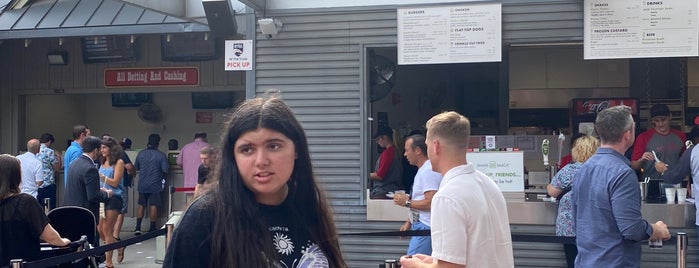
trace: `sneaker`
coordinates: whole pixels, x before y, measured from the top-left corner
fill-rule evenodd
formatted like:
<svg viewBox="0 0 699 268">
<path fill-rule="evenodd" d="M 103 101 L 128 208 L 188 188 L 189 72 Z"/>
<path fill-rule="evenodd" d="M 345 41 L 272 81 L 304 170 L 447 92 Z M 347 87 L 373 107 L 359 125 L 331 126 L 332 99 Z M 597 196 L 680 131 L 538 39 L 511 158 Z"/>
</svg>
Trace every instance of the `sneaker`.
<svg viewBox="0 0 699 268">
<path fill-rule="evenodd" d="M 141 230 L 137 229 L 134 231 L 134 235 L 141 235 L 141 233 L 142 235 Z"/>
<path fill-rule="evenodd" d="M 147 231 L 150 232 L 152 232 L 157 230 L 158 229 L 151 228 Z"/>
</svg>

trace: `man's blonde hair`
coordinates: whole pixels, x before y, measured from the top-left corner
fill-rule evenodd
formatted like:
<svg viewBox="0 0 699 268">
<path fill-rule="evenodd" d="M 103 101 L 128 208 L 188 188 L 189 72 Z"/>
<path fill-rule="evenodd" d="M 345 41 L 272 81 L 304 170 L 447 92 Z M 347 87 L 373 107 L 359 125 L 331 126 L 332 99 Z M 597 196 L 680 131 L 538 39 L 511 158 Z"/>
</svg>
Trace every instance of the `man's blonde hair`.
<svg viewBox="0 0 699 268">
<path fill-rule="evenodd" d="M 449 144 L 449 145 L 454 146 L 460 149 L 467 149 L 470 136 L 470 123 L 468 119 L 459 113 L 453 111 L 449 111 L 436 115 L 427 121 L 426 125 L 427 133 L 431 140 L 437 137 Z"/>
</svg>

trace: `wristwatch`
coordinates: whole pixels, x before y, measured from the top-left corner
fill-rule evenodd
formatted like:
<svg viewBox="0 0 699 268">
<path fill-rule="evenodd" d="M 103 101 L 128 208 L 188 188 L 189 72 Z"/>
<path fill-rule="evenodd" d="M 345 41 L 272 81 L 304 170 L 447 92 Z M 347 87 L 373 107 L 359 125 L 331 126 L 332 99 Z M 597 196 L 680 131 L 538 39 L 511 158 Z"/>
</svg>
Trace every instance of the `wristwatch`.
<svg viewBox="0 0 699 268">
<path fill-rule="evenodd" d="M 411 206 L 411 201 L 410 200 L 406 200 L 405 205 L 404 206 L 408 208 L 412 207 Z"/>
</svg>

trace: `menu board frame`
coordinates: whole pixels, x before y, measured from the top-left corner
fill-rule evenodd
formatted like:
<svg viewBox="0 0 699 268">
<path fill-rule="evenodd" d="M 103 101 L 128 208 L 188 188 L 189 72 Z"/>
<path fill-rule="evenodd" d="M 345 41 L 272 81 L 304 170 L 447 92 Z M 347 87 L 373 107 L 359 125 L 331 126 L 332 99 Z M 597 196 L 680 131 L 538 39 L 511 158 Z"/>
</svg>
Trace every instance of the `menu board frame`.
<svg viewBox="0 0 699 268">
<path fill-rule="evenodd" d="M 401 8 L 397 9 L 398 45 L 398 65 L 485 62 L 500 62 L 502 58 L 502 8 L 501 3 L 484 3 L 480 4 L 472 4 Z"/>
<path fill-rule="evenodd" d="M 623 0 L 584 0 L 584 59 L 646 58 L 661 57 L 678 57 L 699 56 L 699 1 Z"/>
</svg>

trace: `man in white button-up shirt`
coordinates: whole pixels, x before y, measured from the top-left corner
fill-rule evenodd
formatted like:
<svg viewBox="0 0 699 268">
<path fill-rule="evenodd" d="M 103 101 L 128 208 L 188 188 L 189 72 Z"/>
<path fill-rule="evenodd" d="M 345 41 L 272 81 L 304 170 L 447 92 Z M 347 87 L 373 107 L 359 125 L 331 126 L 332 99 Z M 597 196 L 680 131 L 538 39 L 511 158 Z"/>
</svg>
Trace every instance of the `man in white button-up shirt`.
<svg viewBox="0 0 699 268">
<path fill-rule="evenodd" d="M 444 176 L 431 204 L 431 213 L 432 256 L 417 254 L 400 258 L 403 268 L 428 267 L 446 268 L 459 267 L 468 267 L 509 268 L 514 267 L 512 244 L 506 203 L 504 197 L 493 180 L 475 169 L 473 165 L 467 163 L 466 156 L 470 134 L 470 123 L 467 118 L 455 112 L 445 112 L 431 118 L 426 124 L 427 130 L 426 142 L 428 154 L 433 170 Z"/>
<path fill-rule="evenodd" d="M 38 187 L 42 185 L 43 183 L 42 163 L 37 156 L 40 150 L 40 141 L 37 139 L 30 139 L 27 144 L 27 152 L 16 157 L 21 161 L 22 178 L 20 188 L 22 193 L 30 194 L 36 198 L 38 193 Z"/>
</svg>

